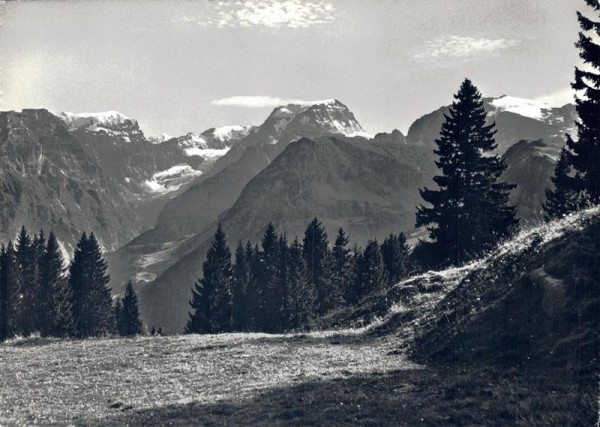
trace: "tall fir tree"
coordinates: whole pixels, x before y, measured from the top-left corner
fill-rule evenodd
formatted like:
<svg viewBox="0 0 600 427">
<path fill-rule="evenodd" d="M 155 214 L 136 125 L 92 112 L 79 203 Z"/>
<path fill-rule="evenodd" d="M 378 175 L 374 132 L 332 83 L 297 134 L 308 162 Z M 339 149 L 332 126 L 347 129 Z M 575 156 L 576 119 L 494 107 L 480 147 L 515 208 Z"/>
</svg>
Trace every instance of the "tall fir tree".
<svg viewBox="0 0 600 427">
<path fill-rule="evenodd" d="M 133 336 L 140 335 L 143 330 L 143 325 L 140 318 L 138 299 L 131 281 L 128 281 L 122 301 L 121 309 L 119 311 L 119 315 L 117 319 L 117 328 L 121 336 Z"/>
<path fill-rule="evenodd" d="M 4 259 L 6 255 L 6 249 L 3 242 L 0 247 L 0 342 L 5 341 L 8 337 L 8 331 L 9 309 L 8 309 L 10 301 L 9 299 L 8 284 L 4 277 Z"/>
<path fill-rule="evenodd" d="M 43 336 L 67 337 L 75 334 L 75 326 L 73 316 L 73 295 L 67 279 L 64 275 L 65 269 L 64 262 L 55 233 L 51 232 L 44 250 L 43 254 L 39 254 L 40 258 L 40 302 L 39 306 L 40 310 L 40 331 Z M 41 245 L 40 241 L 37 242 Z"/>
<path fill-rule="evenodd" d="M 235 256 L 235 263 L 233 269 L 232 309 L 232 330 L 237 331 L 241 331 L 248 330 L 249 324 L 249 316 L 251 308 L 249 305 L 249 291 L 251 276 L 251 261 L 246 250 L 240 240 L 236 249 Z M 250 251 L 253 250 L 250 245 Z M 252 256 L 250 252 L 250 257 Z"/>
<path fill-rule="evenodd" d="M 194 311 L 190 313 L 186 328 L 186 333 L 219 333 L 231 330 L 232 319 L 231 314 L 231 292 L 233 277 L 231 261 L 231 253 L 226 242 L 226 237 L 220 222 L 203 266 L 203 278 L 199 279 L 192 291 L 193 295 L 190 304 Z"/>
<path fill-rule="evenodd" d="M 408 268 L 409 249 L 404 233 L 397 235 L 391 234 L 385 238 L 381 246 L 381 253 L 383 262 L 385 267 L 386 277 L 388 285 L 391 285 L 396 283 L 408 274 Z"/>
<path fill-rule="evenodd" d="M 575 78 L 571 88 L 584 93 L 575 99 L 577 115 L 579 119 L 576 123 L 577 133 L 577 141 L 567 134 L 568 159 L 575 171 L 572 186 L 558 187 L 558 192 L 565 189 L 568 194 L 564 195 L 553 194 L 558 198 L 569 198 L 572 191 L 577 193 L 577 207 L 600 203 L 600 119 L 600 56 L 600 45 L 593 38 L 600 36 L 600 3 L 596 0 L 585 0 L 592 12 L 599 19 L 595 20 L 588 18 L 578 11 L 577 16 L 581 30 L 576 46 L 579 50 L 579 56 L 587 66 L 585 70 L 579 67 L 575 67 Z M 550 199 L 548 203 L 554 203 Z"/>
<path fill-rule="evenodd" d="M 258 255 L 259 260 L 256 278 L 257 296 L 257 311 L 256 313 L 258 326 L 262 331 L 271 332 L 275 331 L 279 323 L 280 315 L 280 305 L 277 297 L 279 284 L 277 267 L 279 250 L 278 237 L 274 225 L 270 222 L 266 228 L 261 241 L 261 250 Z"/>
<path fill-rule="evenodd" d="M 355 244 L 351 254 L 351 262 L 350 269 L 351 273 L 349 286 L 347 286 L 345 293 L 345 299 L 346 303 L 353 305 L 357 304 L 360 301 L 363 278 L 362 277 L 362 271 L 363 253 L 361 249 Z"/>
<path fill-rule="evenodd" d="M 509 192 L 515 186 L 498 180 L 507 166 L 499 156 L 490 154 L 496 147 L 494 138 L 495 123 L 486 126 L 486 114 L 480 93 L 469 79 L 465 79 L 460 88 L 442 126 L 440 136 L 435 142 L 438 147 L 435 151 L 439 158 L 436 164 L 443 174 L 433 177 L 439 190 L 420 189 L 421 196 L 430 206 L 418 206 L 416 227 L 426 226 L 433 241 L 433 251 L 441 255 L 440 264 L 452 263 L 458 264 L 490 248 L 499 240 L 509 235 L 517 227 L 516 208 L 508 205 Z"/>
<path fill-rule="evenodd" d="M 578 193 L 574 190 L 575 186 L 574 183 L 575 179 L 571 175 L 571 166 L 569 158 L 569 152 L 566 146 L 561 151 L 560 156 L 554 170 L 554 176 L 551 178 L 554 188 L 546 190 L 546 201 L 543 206 L 544 212 L 544 217 L 546 221 L 564 216 L 564 215 L 577 209 L 578 201 Z"/>
<path fill-rule="evenodd" d="M 351 252 L 348 246 L 349 242 L 349 238 L 343 229 L 340 226 L 332 250 L 332 288 L 335 293 L 335 305 L 340 305 L 344 303 L 345 296 L 347 289 L 350 285 L 351 279 Z"/>
<path fill-rule="evenodd" d="M 385 289 L 386 282 L 385 273 L 385 268 L 383 263 L 379 243 L 375 240 L 367 241 L 367 244 L 361 258 L 361 261 L 359 265 L 361 282 L 359 287 L 360 291 L 359 292 L 360 298 L 364 297 L 372 293 L 379 292 Z"/>
<path fill-rule="evenodd" d="M 318 297 L 318 313 L 322 315 L 334 308 L 339 303 L 339 293 L 332 289 L 331 272 L 331 259 L 328 247 L 329 243 L 327 234 L 321 222 L 315 217 L 306 228 L 303 241 L 303 254 L 307 267 L 309 281 L 314 288 L 316 288 Z"/>
<path fill-rule="evenodd" d="M 286 329 L 296 330 L 307 328 L 315 317 L 317 305 L 317 291 L 308 279 L 308 275 L 301 245 L 296 238 L 290 247 L 288 255 L 286 292 L 285 293 L 285 319 Z"/>
<path fill-rule="evenodd" d="M 18 318 L 18 325 L 19 333 L 24 336 L 28 336 L 35 332 L 38 326 L 37 317 L 38 287 L 36 248 L 24 225 L 18 236 L 16 246 L 16 260 L 19 270 L 19 279 L 21 283 L 20 291 L 21 293 L 21 309 Z"/>
<path fill-rule="evenodd" d="M 116 332 L 121 336 L 125 335 L 123 327 L 125 323 L 123 319 L 123 306 L 121 298 L 117 296 L 113 309 L 114 317 L 116 325 Z"/>
<path fill-rule="evenodd" d="M 110 279 L 106 272 L 107 265 L 102 255 L 102 250 L 93 232 L 89 236 L 84 232 L 76 247 L 70 267 L 70 277 L 69 281 L 73 294 L 73 312 L 76 328 L 76 336 L 81 337 L 99 336 L 111 333 L 115 328 L 115 322 L 112 304 L 111 291 L 108 285 Z"/>
</svg>

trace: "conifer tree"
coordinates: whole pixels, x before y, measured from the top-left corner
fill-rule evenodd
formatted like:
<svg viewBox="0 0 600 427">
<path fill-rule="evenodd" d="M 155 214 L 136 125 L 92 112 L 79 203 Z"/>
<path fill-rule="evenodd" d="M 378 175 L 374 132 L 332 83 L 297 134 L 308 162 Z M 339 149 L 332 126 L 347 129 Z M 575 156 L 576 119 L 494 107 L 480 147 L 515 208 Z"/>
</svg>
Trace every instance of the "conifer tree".
<svg viewBox="0 0 600 427">
<path fill-rule="evenodd" d="M 316 290 L 309 281 L 305 262 L 301 245 L 296 238 L 289 249 L 287 270 L 288 276 L 285 295 L 285 321 L 287 329 L 296 330 L 306 328 L 314 318 L 316 314 L 317 293 Z"/>
<path fill-rule="evenodd" d="M 154 325 L 153 325 L 151 329 L 150 334 L 151 336 L 155 336 L 157 333 L 157 332 Z"/>
<path fill-rule="evenodd" d="M 406 242 L 405 234 L 401 233 L 398 235 L 390 234 L 384 241 L 381 246 L 381 252 L 382 258 L 385 268 L 388 286 L 396 283 L 402 278 L 406 276 L 408 272 L 408 266 L 409 248 Z"/>
<path fill-rule="evenodd" d="M 160 336 L 164 335 L 163 329 L 162 326 L 159 326 L 158 330 L 157 331 L 157 335 Z"/>
<path fill-rule="evenodd" d="M 121 299 L 122 298 L 117 297 L 116 300 L 113 310 L 116 327 L 116 331 L 120 336 L 124 336 L 125 335 L 123 327 L 124 326 L 123 313 L 123 305 Z"/>
<path fill-rule="evenodd" d="M 203 278 L 196 283 L 190 304 L 194 310 L 190 315 L 186 328 L 186 333 L 219 333 L 231 330 L 231 292 L 233 276 L 231 261 L 231 253 L 226 243 L 226 237 L 220 222 L 203 266 Z"/>
<path fill-rule="evenodd" d="M 270 296 L 269 298 L 272 302 L 272 307 L 273 321 L 271 329 L 272 332 L 281 332 L 287 329 L 286 320 L 287 315 L 286 310 L 286 295 L 289 277 L 289 249 L 286 236 L 281 234 L 278 241 L 276 265 L 276 278 L 269 290 Z"/>
<path fill-rule="evenodd" d="M 384 289 L 386 284 L 385 271 L 378 242 L 375 240 L 370 240 L 367 244 L 361 258 L 359 266 L 360 270 L 360 279 L 359 294 L 361 298 L 375 292 L 378 292 Z"/>
<path fill-rule="evenodd" d="M 13 304 L 14 296 L 11 291 L 9 283 L 9 274 L 8 258 L 6 246 L 3 243 L 0 248 L 0 342 L 4 341 L 10 337 L 10 323 L 14 314 L 10 312 Z"/>
<path fill-rule="evenodd" d="M 136 294 L 131 281 L 128 281 L 122 301 L 122 306 L 120 310 L 120 315 L 117 320 L 118 329 L 120 334 L 123 336 L 134 336 L 142 333 L 143 327 L 140 317 L 137 294 Z"/>
<path fill-rule="evenodd" d="M 69 282 L 73 293 L 73 312 L 76 328 L 76 334 L 80 337 L 100 336 L 112 332 L 115 327 L 114 311 L 112 305 L 111 291 L 108 287 L 109 277 L 106 273 L 107 267 L 106 263 L 102 256 L 101 248 L 93 232 L 88 238 L 84 231 L 76 247 L 73 260 L 70 266 L 70 278 Z"/>
<path fill-rule="evenodd" d="M 34 319 L 35 324 L 34 329 L 36 331 L 42 331 L 46 326 L 43 319 L 44 314 L 42 306 L 48 301 L 48 296 L 46 293 L 48 289 L 42 289 L 42 267 L 46 250 L 46 242 L 43 230 L 40 230 L 40 234 L 33 237 L 32 246 L 34 253 L 34 265 L 36 280 L 35 290 L 36 288 L 35 297 L 36 299 L 34 309 L 35 310 Z"/>
<path fill-rule="evenodd" d="M 40 329 L 42 336 L 48 336 L 65 337 L 72 336 L 75 332 L 75 326 L 73 316 L 73 295 L 67 279 L 64 276 L 65 267 L 63 258 L 55 234 L 51 231 L 44 252 L 41 256 L 40 273 Z"/>
<path fill-rule="evenodd" d="M 348 248 L 349 239 L 344 230 L 340 226 L 332 251 L 332 288 L 335 293 L 336 305 L 341 305 L 344 301 L 346 292 L 351 280 L 351 258 L 350 251 Z"/>
<path fill-rule="evenodd" d="M 440 263 L 459 263 L 490 248 L 500 239 L 508 235 L 518 224 L 515 207 L 508 205 L 509 192 L 515 186 L 498 181 L 506 166 L 500 157 L 490 154 L 496 147 L 494 138 L 495 124 L 486 125 L 486 114 L 480 93 L 470 80 L 465 79 L 460 88 L 442 126 L 440 137 L 435 141 L 438 147 L 434 152 L 440 157 L 436 164 L 443 174 L 433 177 L 440 190 L 420 189 L 421 196 L 430 206 L 420 206 L 417 211 L 416 227 L 427 226 L 430 237 L 434 242 L 434 251 L 440 253 L 443 258 Z"/>
<path fill-rule="evenodd" d="M 17 239 L 16 252 L 16 261 L 19 269 L 20 291 L 21 295 L 20 312 L 18 315 L 18 333 L 28 336 L 35 332 L 38 325 L 37 316 L 38 288 L 38 281 L 36 263 L 36 249 L 25 227 L 23 225 Z"/>
<path fill-rule="evenodd" d="M 579 119 L 576 124 L 578 138 L 576 142 L 571 136 L 567 134 L 568 159 L 575 171 L 572 188 L 564 187 L 568 191 L 567 195 L 554 195 L 559 198 L 569 198 L 572 191 L 578 194 L 577 201 L 579 206 L 600 203 L 600 123 L 598 119 L 600 115 L 600 47 L 589 32 L 593 32 L 600 37 L 600 3 L 596 0 L 585 0 L 599 19 L 594 20 L 586 17 L 579 12 L 577 13 L 579 24 L 581 29 L 576 46 L 579 50 L 579 55 L 587 66 L 587 70 L 575 67 L 575 78 L 572 84 L 573 89 L 583 92 L 583 96 L 576 97 L 575 101 L 577 114 Z M 558 187 L 559 193 L 562 188 Z"/>
<path fill-rule="evenodd" d="M 307 227 L 304 237 L 303 244 L 303 254 L 307 267 L 309 281 L 314 288 L 316 288 L 318 297 L 318 313 L 322 315 L 336 306 L 338 302 L 339 295 L 336 291 L 332 290 L 330 256 L 328 246 L 329 243 L 327 234 L 321 222 L 315 217 Z"/>
<path fill-rule="evenodd" d="M 569 159 L 569 153 L 567 147 L 562 148 L 558 161 L 555 167 L 554 175 L 551 180 L 555 188 L 546 190 L 546 201 L 543 206 L 544 210 L 544 217 L 546 221 L 564 216 L 564 215 L 577 209 L 577 193 L 574 189 L 574 179 L 571 175 L 571 167 Z"/>
<path fill-rule="evenodd" d="M 249 316 L 251 307 L 248 304 L 248 292 L 250 283 L 251 273 L 250 259 L 248 259 L 246 250 L 240 240 L 236 249 L 235 256 L 235 262 L 233 270 L 232 308 L 232 330 L 237 331 L 247 330 L 249 325 Z M 250 250 L 252 249 L 250 245 Z"/>
<path fill-rule="evenodd" d="M 256 279 L 257 295 L 257 312 L 256 312 L 258 327 L 263 331 L 271 332 L 275 330 L 279 322 L 280 315 L 279 308 L 279 304 L 277 300 L 277 288 L 279 284 L 278 279 L 277 264 L 279 251 L 278 238 L 274 225 L 270 222 L 266 228 L 262 238 L 261 245 L 262 250 L 258 254 L 259 260 Z"/>
<path fill-rule="evenodd" d="M 345 299 L 348 304 L 355 305 L 360 301 L 362 289 L 362 280 L 363 282 L 362 274 L 363 252 L 357 245 L 354 245 L 351 258 L 351 281 L 345 292 Z"/>
</svg>

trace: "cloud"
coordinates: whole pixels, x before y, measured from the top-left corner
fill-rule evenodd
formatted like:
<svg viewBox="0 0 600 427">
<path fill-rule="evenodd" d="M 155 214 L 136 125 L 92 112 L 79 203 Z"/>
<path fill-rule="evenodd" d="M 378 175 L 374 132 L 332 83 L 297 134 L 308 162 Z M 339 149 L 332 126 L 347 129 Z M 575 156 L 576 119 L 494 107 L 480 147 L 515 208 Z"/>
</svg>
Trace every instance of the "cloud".
<svg viewBox="0 0 600 427">
<path fill-rule="evenodd" d="M 334 20 L 334 8 L 331 0 L 316 1 L 292 0 L 223 0 L 216 2 L 209 2 L 210 8 L 200 15 L 196 16 L 183 15 L 169 20 L 174 23 L 183 24 L 196 23 L 205 27 L 216 27 L 221 28 L 242 27 L 277 28 L 287 27 L 292 28 L 303 28 L 330 23 Z"/>
<path fill-rule="evenodd" d="M 278 107 L 276 106 L 291 104 L 313 104 L 321 101 L 310 101 L 295 99 L 286 99 L 277 97 L 265 96 L 235 96 L 211 101 L 211 104 L 217 106 L 229 106 L 251 108 Z"/>
<path fill-rule="evenodd" d="M 462 37 L 461 36 L 442 36 L 429 41 L 423 51 L 414 55 L 414 58 L 434 61 L 451 60 L 469 60 L 478 58 L 510 49 L 521 45 L 521 41 L 510 39 L 496 39 L 482 38 Z"/>
<path fill-rule="evenodd" d="M 574 103 L 574 97 L 576 93 L 574 90 L 567 86 L 566 88 L 547 94 L 536 97 L 534 100 L 535 101 L 548 104 L 554 107 L 559 107 L 569 103 Z"/>
</svg>

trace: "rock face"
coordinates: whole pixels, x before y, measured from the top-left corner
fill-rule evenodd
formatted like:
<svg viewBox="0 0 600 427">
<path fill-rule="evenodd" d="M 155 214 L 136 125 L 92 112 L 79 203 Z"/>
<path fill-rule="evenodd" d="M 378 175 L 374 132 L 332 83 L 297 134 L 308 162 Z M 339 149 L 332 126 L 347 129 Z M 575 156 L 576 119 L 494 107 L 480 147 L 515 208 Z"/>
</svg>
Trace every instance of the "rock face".
<svg viewBox="0 0 600 427">
<path fill-rule="evenodd" d="M 219 217 L 231 246 L 246 238 L 258 243 L 267 222 L 273 222 L 280 232 L 286 233 L 290 239 L 297 235 L 301 239 L 307 224 L 316 215 L 323 222 L 332 239 L 338 227 L 343 226 L 353 242 L 363 245 L 370 238 L 382 239 L 391 232 L 397 233 L 412 227 L 414 220 L 414 207 L 419 201 L 418 188 L 428 183 L 433 172 L 418 165 L 434 165 L 429 148 L 336 137 L 316 139 L 303 138 L 288 145 L 283 152 L 245 186 L 235 204 Z M 168 332 L 180 332 L 185 324 L 191 285 L 197 277 L 216 226 L 214 222 L 180 246 L 181 250 L 176 249 L 170 254 L 182 256 L 184 246 L 189 251 L 182 258 L 140 291 L 140 299 L 147 322 L 162 325 Z"/>
<path fill-rule="evenodd" d="M 45 110 L 23 110 L 23 112 L 1 112 L 0 130 L 2 149 L 0 153 L 2 174 L 0 197 L 4 202 L 0 214 L 1 234 L 4 239 L 13 237 L 20 226 L 25 225 L 33 232 L 43 228 L 47 231 L 53 229 L 69 251 L 83 230 L 94 230 L 106 250 L 115 250 L 152 225 L 159 211 L 166 202 L 180 192 L 211 167 L 218 158 L 226 153 L 231 145 L 248 135 L 252 128 L 234 126 L 225 128 L 210 129 L 199 136 L 193 134 L 156 144 L 147 140 L 137 122 L 117 112 L 93 113 L 62 113 L 55 115 Z"/>
<path fill-rule="evenodd" d="M 157 215 L 167 201 L 183 190 L 203 173 L 210 169 L 218 158 L 226 154 L 230 146 L 250 133 L 251 127 L 231 126 L 224 128 L 212 128 L 199 135 L 193 133 L 159 142 L 147 139 L 136 121 L 128 118 L 119 112 L 106 112 L 104 113 L 63 113 L 59 115 L 68 127 L 73 136 L 80 142 L 86 151 L 101 167 L 107 175 L 113 177 L 122 188 L 123 195 L 133 206 L 145 225 L 149 227 L 153 225 Z"/>
<path fill-rule="evenodd" d="M 0 113 L 0 198 L 1 202 L 0 223 L 0 232 L 2 240 L 15 237 L 17 231 L 23 224 L 35 233 L 42 227 L 47 232 L 54 230 L 67 249 L 71 250 L 83 230 L 93 230 L 105 248 L 110 250 L 123 244 L 141 231 L 142 225 L 132 208 L 125 199 L 117 182 L 102 170 L 101 166 L 69 132 L 63 121 L 45 110 L 24 110 L 20 112 L 4 112 Z"/>
</svg>

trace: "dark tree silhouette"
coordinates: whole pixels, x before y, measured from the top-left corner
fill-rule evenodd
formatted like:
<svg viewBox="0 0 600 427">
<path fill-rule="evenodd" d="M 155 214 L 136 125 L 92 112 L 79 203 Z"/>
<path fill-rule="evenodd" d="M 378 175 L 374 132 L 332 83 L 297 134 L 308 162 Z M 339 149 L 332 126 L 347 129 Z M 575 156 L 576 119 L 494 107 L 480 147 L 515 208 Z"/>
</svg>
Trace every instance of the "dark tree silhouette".
<svg viewBox="0 0 600 427">
<path fill-rule="evenodd" d="M 332 251 L 332 288 L 336 293 L 336 305 L 341 305 L 344 301 L 348 286 L 350 286 L 352 273 L 351 266 L 351 252 L 348 248 L 349 239 L 344 230 L 340 227 L 338 231 Z"/>
<path fill-rule="evenodd" d="M 561 151 L 560 156 L 555 168 L 554 175 L 551 180 L 555 188 L 546 190 L 546 201 L 543 206 L 544 210 L 544 216 L 547 221 L 555 218 L 559 218 L 576 209 L 578 204 L 577 200 L 578 196 L 575 190 L 574 179 L 571 175 L 571 165 L 569 159 L 569 153 L 567 148 L 563 147 Z"/>
<path fill-rule="evenodd" d="M 490 248 L 500 239 L 510 234 L 518 224 L 515 207 L 508 205 L 509 192 L 515 186 L 498 181 L 506 166 L 503 160 L 497 156 L 489 154 L 496 148 L 494 137 L 494 124 L 486 125 L 486 114 L 480 93 L 470 80 L 465 79 L 460 88 L 442 126 L 440 137 L 435 141 L 438 147 L 434 152 L 440 157 L 436 164 L 443 174 L 433 177 L 439 190 L 420 189 L 421 196 L 430 206 L 420 206 L 417 211 L 416 227 L 427 226 L 435 251 L 443 257 L 440 263 L 452 263 L 457 264 Z"/>
<path fill-rule="evenodd" d="M 52 231 L 49 236 L 45 250 L 41 257 L 40 274 L 40 329 L 42 336 L 68 337 L 75 334 L 75 325 L 73 317 L 73 295 L 68 280 L 64 274 L 65 270 L 64 261 L 55 235 Z"/>
<path fill-rule="evenodd" d="M 203 278 L 199 279 L 192 290 L 192 299 L 189 303 L 194 311 L 190 313 L 186 328 L 186 333 L 216 333 L 229 331 L 231 327 L 231 291 L 233 276 L 231 261 L 231 253 L 226 243 L 226 237 L 221 225 L 219 224 L 203 266 Z"/>
<path fill-rule="evenodd" d="M 93 233 L 88 237 L 84 231 L 76 247 L 70 267 L 70 284 L 73 294 L 73 311 L 77 336 L 82 337 L 98 336 L 110 333 L 114 330 L 115 322 L 110 287 L 108 289 L 109 277 L 106 273 L 107 265 L 103 258 L 100 246 Z"/>
<path fill-rule="evenodd" d="M 390 234 L 384 241 L 381 246 L 382 259 L 385 267 L 386 276 L 388 285 L 394 284 L 407 275 L 409 269 L 408 265 L 409 249 L 404 233 L 400 233 L 399 235 Z"/>
<path fill-rule="evenodd" d="M 287 261 L 287 267 L 288 275 L 285 296 L 285 318 L 287 329 L 296 330 L 306 328 L 314 318 L 316 314 L 317 294 L 316 290 L 309 281 L 305 261 L 303 256 L 302 247 L 296 238 L 289 249 Z"/>
<path fill-rule="evenodd" d="M 303 254 L 307 267 L 309 283 L 317 290 L 318 300 L 318 313 L 323 314 L 335 307 L 339 303 L 340 297 L 339 293 L 334 289 L 332 289 L 331 276 L 331 259 L 328 248 L 329 243 L 327 234 L 321 222 L 315 217 L 308 225 L 305 232 L 303 242 Z"/>
<path fill-rule="evenodd" d="M 21 296 L 20 311 L 18 315 L 17 324 L 18 333 L 27 336 L 36 331 L 38 325 L 37 316 L 38 312 L 37 308 L 38 298 L 38 280 L 36 264 L 36 249 L 25 227 L 23 225 L 17 239 L 16 250 L 16 261 L 19 269 L 20 291 Z"/>
<path fill-rule="evenodd" d="M 576 124 L 578 138 L 576 142 L 571 136 L 567 134 L 568 159 L 575 171 L 572 188 L 564 187 L 568 194 L 563 196 L 555 194 L 557 198 L 570 198 L 570 191 L 578 192 L 578 206 L 600 203 L 600 61 L 600 47 L 588 33 L 593 32 L 600 36 L 600 21 L 589 19 L 579 12 L 577 13 L 579 24 L 581 29 L 576 46 L 579 50 L 579 55 L 587 66 L 586 71 L 576 66 L 575 71 L 575 78 L 572 84 L 573 89 L 583 92 L 584 97 L 576 97 L 576 110 L 579 119 Z M 597 0 L 586 0 L 587 4 L 593 9 L 594 14 L 598 16 L 600 9 L 600 5 Z M 559 186 L 558 192 L 564 189 Z"/>
<path fill-rule="evenodd" d="M 140 317 L 137 294 L 136 294 L 131 281 L 129 281 L 126 286 L 125 293 L 122 300 L 122 304 L 117 321 L 117 328 L 122 336 L 134 336 L 142 333 L 143 327 Z"/>
</svg>

